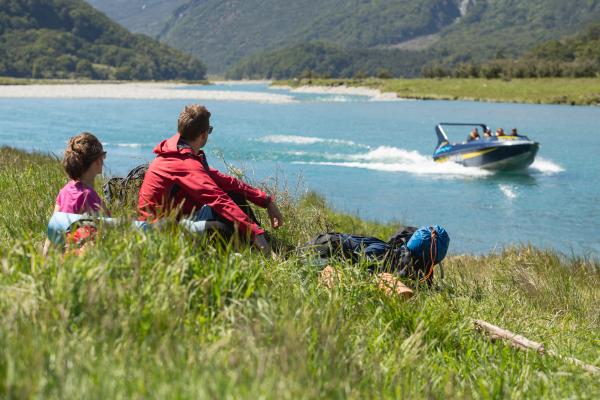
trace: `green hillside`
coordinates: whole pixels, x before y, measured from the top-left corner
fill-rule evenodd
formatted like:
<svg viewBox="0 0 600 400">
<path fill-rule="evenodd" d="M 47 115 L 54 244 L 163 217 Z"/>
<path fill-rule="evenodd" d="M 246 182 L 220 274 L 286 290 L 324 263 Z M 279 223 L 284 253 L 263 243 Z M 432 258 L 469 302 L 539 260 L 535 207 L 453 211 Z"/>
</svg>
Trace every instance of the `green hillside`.
<svg viewBox="0 0 600 400">
<path fill-rule="evenodd" d="M 205 66 L 195 58 L 157 42 L 146 36 L 132 34 L 81 0 L 0 0 L 0 75 L 17 77 L 48 78 L 136 79 L 140 80 L 157 79 L 183 79 L 198 80 L 205 78 Z"/>
<path fill-rule="evenodd" d="M 141 33 L 153 37 L 158 36 L 168 23 L 175 11 L 179 7 L 189 2 L 189 0 L 90 0 L 86 0 L 94 7 L 106 13 L 109 17 L 118 22 L 132 32 Z"/>
<path fill-rule="evenodd" d="M 200 56 L 211 71 L 223 71 L 229 66 L 245 57 L 264 50 L 274 50 L 312 41 L 324 41 L 340 46 L 354 48 L 367 48 L 392 45 L 420 36 L 434 33 L 456 20 L 461 15 L 458 6 L 459 0 L 382 0 L 351 0 L 298 0 L 294 1 L 270 0 L 207 0 L 199 1 L 191 0 L 185 5 L 173 10 L 173 16 L 158 36 L 161 41 Z M 127 20 L 118 9 L 118 0 L 90 0 L 94 5 L 127 26 Z M 139 21 L 141 14 L 135 17 Z"/>
<path fill-rule="evenodd" d="M 225 76 L 229 79 L 285 79 L 291 77 L 328 77 L 343 78 L 367 76 L 377 76 L 383 78 L 395 76 L 413 77 L 421 74 L 421 65 L 427 62 L 427 53 L 396 50 L 358 49 L 351 50 L 321 42 L 312 42 L 298 45 L 269 53 L 263 53 L 248 57 L 228 70 Z"/>
<path fill-rule="evenodd" d="M 550 41 L 536 47 L 521 57 L 514 59 L 509 59 L 504 57 L 481 63 L 461 63 L 452 67 L 443 66 L 439 64 L 423 68 L 424 77 L 439 77 L 471 78 L 476 77 L 509 79 L 514 78 L 564 77 L 575 78 L 592 78 L 600 75 L 600 24 L 589 27 L 582 33 L 559 40 Z"/>
<path fill-rule="evenodd" d="M 247 70 L 248 65 L 264 64 L 267 58 L 272 64 L 261 69 L 267 76 L 270 69 L 277 70 L 290 60 L 282 60 L 298 49 L 308 57 L 299 63 L 307 66 L 311 61 L 315 41 L 327 45 L 328 54 L 320 58 L 327 60 L 343 55 L 355 60 L 352 66 L 342 65 L 332 76 L 345 76 L 347 70 L 374 72 L 381 69 L 400 71 L 395 76 L 411 76 L 423 66 L 421 60 L 450 66 L 466 62 L 481 62 L 501 56 L 511 58 L 519 56 L 542 43 L 575 34 L 600 18 L 600 0 L 574 0 L 567 2 L 560 0 L 360 0 L 301 0 L 293 1 L 271 0 L 212 0 L 150 1 L 88 0 L 130 28 L 156 35 L 161 41 L 203 57 L 210 71 L 221 72 L 233 67 L 229 75 L 253 75 L 257 69 Z M 410 65 L 401 62 L 401 67 L 389 67 L 390 61 L 407 57 L 415 61 Z M 328 61 L 310 69 L 327 71 L 331 69 Z M 397 50 L 416 52 L 413 57 Z M 165 23 L 160 30 L 156 25 L 158 20 Z M 170 12 L 170 18 L 163 17 Z M 372 66 L 379 59 L 379 65 Z"/>
<path fill-rule="evenodd" d="M 544 42 L 580 32 L 589 25 L 600 20 L 600 0 L 571 0 L 567 2 L 563 0 L 489 0 L 475 2 L 465 17 L 444 31 L 443 38 L 433 48 L 439 51 L 443 59 L 452 63 L 466 61 L 480 61 L 498 56 L 514 57 Z"/>
</svg>

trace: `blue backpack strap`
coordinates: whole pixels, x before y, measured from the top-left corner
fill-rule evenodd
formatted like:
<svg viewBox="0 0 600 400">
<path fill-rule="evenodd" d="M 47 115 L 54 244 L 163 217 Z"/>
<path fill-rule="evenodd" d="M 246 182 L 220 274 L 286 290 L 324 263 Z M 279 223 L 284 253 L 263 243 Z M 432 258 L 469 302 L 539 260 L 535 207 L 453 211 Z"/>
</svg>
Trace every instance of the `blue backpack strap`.
<svg viewBox="0 0 600 400">
<path fill-rule="evenodd" d="M 107 217 L 92 216 L 84 214 L 76 214 L 60 212 L 55 212 L 50 218 L 47 229 L 47 235 L 49 240 L 56 245 L 64 245 L 65 241 L 65 236 L 69 228 L 75 223 L 84 220 L 102 221 L 104 223 L 115 224 L 118 219 Z M 204 206 L 190 218 L 180 220 L 180 225 L 192 233 L 201 233 L 205 232 L 210 224 L 206 222 L 214 219 L 211 207 Z M 133 221 L 133 226 L 144 231 L 153 226 L 144 221 Z"/>
<path fill-rule="evenodd" d="M 65 235 L 72 225 L 80 221 L 86 220 L 101 221 L 105 223 L 113 224 L 117 221 L 115 218 L 105 217 L 101 217 L 85 214 L 77 214 L 61 212 L 55 212 L 50 218 L 47 229 L 47 234 L 48 238 L 53 244 L 60 245 L 64 244 L 65 240 Z"/>
<path fill-rule="evenodd" d="M 65 240 L 65 235 L 68 228 L 74 223 L 84 218 L 86 216 L 79 214 L 75 214 L 60 212 L 55 212 L 51 217 L 47 229 L 47 234 L 48 238 L 53 244 L 58 245 L 64 244 Z"/>
</svg>

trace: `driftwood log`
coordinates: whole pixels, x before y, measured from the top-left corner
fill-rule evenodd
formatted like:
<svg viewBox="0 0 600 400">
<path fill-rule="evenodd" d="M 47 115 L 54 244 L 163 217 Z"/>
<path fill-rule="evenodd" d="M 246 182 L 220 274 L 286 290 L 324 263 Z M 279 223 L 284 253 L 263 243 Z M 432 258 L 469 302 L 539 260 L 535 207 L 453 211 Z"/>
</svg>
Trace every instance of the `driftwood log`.
<svg viewBox="0 0 600 400">
<path fill-rule="evenodd" d="M 482 320 L 474 320 L 475 328 L 483 332 L 492 340 L 497 340 L 499 339 L 508 340 L 512 346 L 522 350 L 532 349 L 542 355 L 547 355 L 558 358 L 579 366 L 585 370 L 592 373 L 600 374 L 600 368 L 593 365 L 587 364 L 573 357 L 567 356 L 562 356 L 550 350 L 546 350 L 543 344 L 531 340 L 525 337 L 494 325 Z"/>
</svg>

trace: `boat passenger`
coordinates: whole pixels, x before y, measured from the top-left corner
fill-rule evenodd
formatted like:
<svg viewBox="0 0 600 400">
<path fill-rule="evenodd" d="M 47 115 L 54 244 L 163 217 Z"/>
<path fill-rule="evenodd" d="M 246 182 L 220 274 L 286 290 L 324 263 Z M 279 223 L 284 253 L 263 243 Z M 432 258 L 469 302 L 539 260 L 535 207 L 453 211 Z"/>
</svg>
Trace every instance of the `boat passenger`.
<svg viewBox="0 0 600 400">
<path fill-rule="evenodd" d="M 505 132 L 504 132 L 503 128 L 498 128 L 496 132 L 496 136 L 500 137 L 501 136 L 506 136 Z"/>
<path fill-rule="evenodd" d="M 488 127 L 484 129 L 484 136 L 485 138 L 489 138 L 492 137 L 492 133 L 490 128 Z"/>
<path fill-rule="evenodd" d="M 76 214 L 101 214 L 110 215 L 108 210 L 94 189 L 95 177 L 102 173 L 105 158 L 107 153 L 103 149 L 101 142 L 92 133 L 83 132 L 78 135 L 70 138 L 66 147 L 62 163 L 66 173 L 71 180 L 61 189 L 57 197 L 54 212 L 60 212 Z M 43 251 L 45 256 L 49 249 L 50 241 L 46 240 Z"/>
<path fill-rule="evenodd" d="M 518 137 L 519 135 L 517 129 L 518 128 L 512 128 L 511 131 L 511 136 L 515 136 Z"/>
<path fill-rule="evenodd" d="M 178 217 L 193 215 L 204 206 L 209 206 L 211 210 L 229 224 L 231 228 L 251 239 L 253 244 L 266 254 L 270 254 L 270 249 L 265 239 L 264 230 L 246 213 L 241 208 L 234 198 L 239 197 L 244 201 L 248 200 L 260 207 L 266 208 L 272 227 L 277 229 L 283 222 L 283 218 L 273 198 L 262 190 L 251 186 L 239 179 L 224 174 L 216 169 L 209 167 L 205 153 L 201 150 L 206 144 L 213 128 L 210 124 L 211 113 L 202 105 L 187 105 L 181 112 L 178 119 L 178 131 L 174 136 L 159 143 L 154 150 L 157 156 L 149 166 L 139 192 L 138 207 L 138 215 L 145 220 L 154 220 L 174 211 Z"/>
<path fill-rule="evenodd" d="M 469 135 L 467 139 L 468 142 L 480 139 L 480 136 L 477 128 L 474 128 Z"/>
</svg>

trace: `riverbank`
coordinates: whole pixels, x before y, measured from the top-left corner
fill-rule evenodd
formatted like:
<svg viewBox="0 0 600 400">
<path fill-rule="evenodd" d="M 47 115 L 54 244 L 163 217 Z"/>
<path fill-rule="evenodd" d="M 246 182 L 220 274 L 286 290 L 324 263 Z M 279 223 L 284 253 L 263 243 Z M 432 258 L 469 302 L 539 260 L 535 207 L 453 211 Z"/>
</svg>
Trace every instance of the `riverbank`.
<svg viewBox="0 0 600 400">
<path fill-rule="evenodd" d="M 167 83 L 182 84 L 205 85 L 212 83 L 208 80 L 190 81 L 182 81 L 178 80 L 168 81 L 138 81 L 108 80 L 80 79 L 36 79 L 26 78 L 6 77 L 0 76 L 0 90 L 2 85 L 53 85 L 76 84 L 90 85 L 93 84 L 120 84 L 143 83 Z"/>
<path fill-rule="evenodd" d="M 65 181 L 58 160 L 5 148 L 0 149 L 0 270 L 0 397 L 13 398 L 94 398 L 170 397 L 255 398 L 597 398 L 600 394 L 598 377 L 562 360 L 514 349 L 501 343 L 489 341 L 473 329 L 472 318 L 483 319 L 546 344 L 547 349 L 600 365 L 600 265 L 581 259 L 567 259 L 552 252 L 522 247 L 483 257 L 450 256 L 445 263 L 446 278 L 435 288 L 419 287 L 410 301 L 384 295 L 363 265 L 352 266 L 340 261 L 332 263 L 343 275 L 333 291 L 321 285 L 318 277 L 320 266 L 291 252 L 280 251 L 279 260 L 268 260 L 247 249 L 239 253 L 180 232 L 176 226 L 161 231 L 141 233 L 126 225 L 102 232 L 100 241 L 83 257 L 63 257 L 55 252 L 44 260 L 39 254 L 56 194 Z M 281 244 L 292 248 L 320 232 L 335 230 L 387 237 L 396 226 L 364 222 L 353 216 L 333 212 L 320 197 L 312 195 L 295 200 L 286 191 L 277 193 L 287 224 L 274 235 Z M 115 211 L 119 215 L 131 214 L 131 209 Z"/>
<path fill-rule="evenodd" d="M 351 92 L 361 88 L 378 91 L 384 94 L 395 94 L 398 98 L 428 100 L 457 100 L 547 104 L 594 105 L 600 104 L 600 79 L 592 78 L 571 79 L 565 78 L 515 79 L 511 80 L 465 79 L 370 79 L 308 79 L 280 81 L 274 82 L 274 86 L 287 86 L 300 89 L 304 88 L 316 90 L 320 88 L 325 92 L 331 88 L 335 88 L 340 91 L 347 87 Z"/>
<path fill-rule="evenodd" d="M 211 101 L 242 101 L 262 103 L 289 103 L 293 101 L 292 97 L 286 94 L 219 90 L 203 90 L 188 83 L 168 82 L 109 82 L 87 81 L 21 81 L 17 84 L 5 84 L 0 86 L 0 98 L 41 98 L 64 99 L 124 99 L 147 100 L 167 100 L 178 99 Z"/>
</svg>

